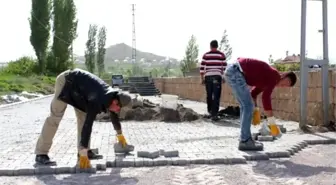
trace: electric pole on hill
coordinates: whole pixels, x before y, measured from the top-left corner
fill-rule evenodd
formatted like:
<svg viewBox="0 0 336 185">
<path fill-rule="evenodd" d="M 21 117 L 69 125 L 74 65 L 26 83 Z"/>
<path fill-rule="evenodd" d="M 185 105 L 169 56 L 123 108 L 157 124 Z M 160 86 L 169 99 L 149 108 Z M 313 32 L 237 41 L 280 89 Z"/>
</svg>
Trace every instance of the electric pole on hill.
<svg viewBox="0 0 336 185">
<path fill-rule="evenodd" d="M 135 24 L 135 4 L 132 4 L 132 61 L 133 69 L 133 73 L 135 72 L 135 68 L 136 56 L 136 39 Z"/>
</svg>

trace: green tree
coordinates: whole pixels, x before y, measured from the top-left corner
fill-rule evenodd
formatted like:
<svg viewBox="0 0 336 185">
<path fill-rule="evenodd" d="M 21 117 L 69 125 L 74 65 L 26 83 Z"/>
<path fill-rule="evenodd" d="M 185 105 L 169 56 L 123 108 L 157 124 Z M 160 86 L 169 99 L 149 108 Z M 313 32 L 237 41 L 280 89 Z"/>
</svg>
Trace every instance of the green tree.
<svg viewBox="0 0 336 185">
<path fill-rule="evenodd" d="M 198 59 L 199 48 L 196 42 L 196 38 L 193 34 L 190 39 L 186 48 L 185 55 L 181 63 L 180 64 L 180 68 L 183 74 L 184 77 L 185 75 L 185 73 L 191 71 L 189 70 L 197 67 Z"/>
<path fill-rule="evenodd" d="M 97 29 L 97 25 L 91 25 L 90 23 L 88 34 L 88 39 L 86 43 L 85 59 L 85 63 L 86 67 L 87 68 L 89 72 L 93 73 L 95 70 L 96 46 L 96 41 Z"/>
<path fill-rule="evenodd" d="M 98 46 L 97 59 L 96 63 L 97 62 L 98 75 L 101 76 L 104 72 L 105 71 L 104 60 L 106 51 L 105 47 L 106 43 L 106 29 L 107 28 L 103 27 L 99 30 L 98 39 Z"/>
<path fill-rule="evenodd" d="M 54 35 L 52 49 L 53 62 L 48 63 L 54 63 L 53 66 L 55 65 L 54 72 L 58 73 L 73 67 L 74 61 L 70 60 L 70 53 L 71 55 L 73 50 L 72 45 L 73 41 L 77 38 L 77 26 L 78 22 L 76 18 L 76 14 L 77 12 L 74 0 L 53 0 L 53 33 Z"/>
<path fill-rule="evenodd" d="M 228 37 L 227 30 L 224 30 L 219 46 L 219 50 L 223 52 L 225 55 L 227 60 L 230 60 L 232 56 L 232 48 L 229 43 Z"/>
<path fill-rule="evenodd" d="M 29 20 L 30 24 L 31 33 L 30 38 L 30 42 L 33 47 L 35 51 L 36 56 L 38 60 L 38 67 L 40 73 L 44 73 L 45 72 L 47 57 L 47 52 L 50 36 L 50 31 L 51 27 L 50 23 L 51 13 L 51 4 L 50 0 L 32 0 L 31 16 Z"/>
</svg>

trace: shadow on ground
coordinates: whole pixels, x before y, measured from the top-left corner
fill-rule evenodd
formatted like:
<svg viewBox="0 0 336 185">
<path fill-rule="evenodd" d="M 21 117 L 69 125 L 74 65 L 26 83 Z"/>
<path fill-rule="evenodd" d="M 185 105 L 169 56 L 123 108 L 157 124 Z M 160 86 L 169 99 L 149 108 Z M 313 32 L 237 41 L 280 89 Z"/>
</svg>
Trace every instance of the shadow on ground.
<svg viewBox="0 0 336 185">
<path fill-rule="evenodd" d="M 332 167 L 318 166 L 313 166 L 304 164 L 300 164 L 287 160 L 271 160 L 269 161 L 260 161 L 256 162 L 256 165 L 253 165 L 252 168 L 253 171 L 258 174 L 262 174 L 269 177 L 275 177 L 273 178 L 282 177 L 284 178 L 289 177 L 308 177 L 318 175 L 318 174 L 327 172 L 328 173 L 334 173 L 336 172 L 336 168 Z"/>
<path fill-rule="evenodd" d="M 37 176 L 37 179 L 42 182 L 46 185 L 55 185 L 66 184 L 79 185 L 88 184 L 92 185 L 113 184 L 120 185 L 122 184 L 133 185 L 137 184 L 139 180 L 137 178 L 131 177 L 122 177 L 120 174 L 121 168 L 113 168 L 110 173 L 84 174 L 86 173 L 78 174 L 64 175 L 60 178 L 53 175 L 49 175 Z"/>
</svg>

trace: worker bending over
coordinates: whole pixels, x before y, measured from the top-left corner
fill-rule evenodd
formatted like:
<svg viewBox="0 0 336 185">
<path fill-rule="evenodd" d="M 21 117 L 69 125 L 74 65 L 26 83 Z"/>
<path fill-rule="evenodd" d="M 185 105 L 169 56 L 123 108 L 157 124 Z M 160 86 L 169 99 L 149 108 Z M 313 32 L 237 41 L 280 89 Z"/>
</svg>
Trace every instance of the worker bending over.
<svg viewBox="0 0 336 185">
<path fill-rule="evenodd" d="M 118 114 L 122 106 L 126 106 L 131 103 L 131 97 L 128 95 L 115 90 L 102 80 L 95 75 L 80 69 L 75 69 L 62 72 L 61 74 L 57 76 L 55 86 L 55 93 L 50 106 L 50 114 L 45 121 L 40 135 L 38 139 L 35 151 L 36 156 L 35 160 L 37 164 L 48 165 L 55 165 L 56 161 L 51 161 L 48 154 L 60 122 L 64 114 L 68 104 L 74 107 L 77 120 L 77 138 L 78 150 L 80 157 L 84 158 L 84 163 L 89 163 L 89 159 L 101 158 L 90 149 L 90 140 L 93 123 L 96 117 L 96 115 L 102 112 L 109 112 L 112 124 L 117 133 L 117 137 L 120 144 L 126 153 L 134 150 L 133 146 L 127 144 L 122 132 L 122 130 Z"/>
</svg>

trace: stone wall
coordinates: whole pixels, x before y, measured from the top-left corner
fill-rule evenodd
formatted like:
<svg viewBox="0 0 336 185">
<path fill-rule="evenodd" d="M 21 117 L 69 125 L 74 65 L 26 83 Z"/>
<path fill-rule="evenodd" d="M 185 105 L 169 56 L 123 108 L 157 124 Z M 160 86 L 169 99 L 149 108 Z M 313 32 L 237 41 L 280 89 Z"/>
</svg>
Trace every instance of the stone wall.
<svg viewBox="0 0 336 185">
<path fill-rule="evenodd" d="M 183 98 L 198 101 L 205 101 L 205 90 L 204 86 L 200 85 L 200 77 L 190 77 L 186 78 L 158 78 L 154 80 L 157 87 L 162 93 L 179 95 L 180 98 Z M 300 83 L 299 79 L 295 86 L 290 88 L 276 88 L 272 96 L 272 101 L 275 117 L 286 120 L 299 121 L 299 107 L 300 87 Z M 323 116 L 322 113 L 322 105 L 321 72 L 319 71 L 309 73 L 307 98 L 308 114 L 308 124 L 317 125 L 322 123 Z M 330 103 L 329 105 L 330 109 L 329 113 L 331 121 L 336 121 L 336 97 L 336 70 L 332 71 L 329 71 L 330 89 L 329 87 Z M 221 106 L 238 105 L 237 102 L 233 96 L 230 88 L 225 84 L 222 89 Z M 258 104 L 261 105 L 261 95 L 258 98 Z M 299 72 L 297 74 L 299 78 Z"/>
</svg>

